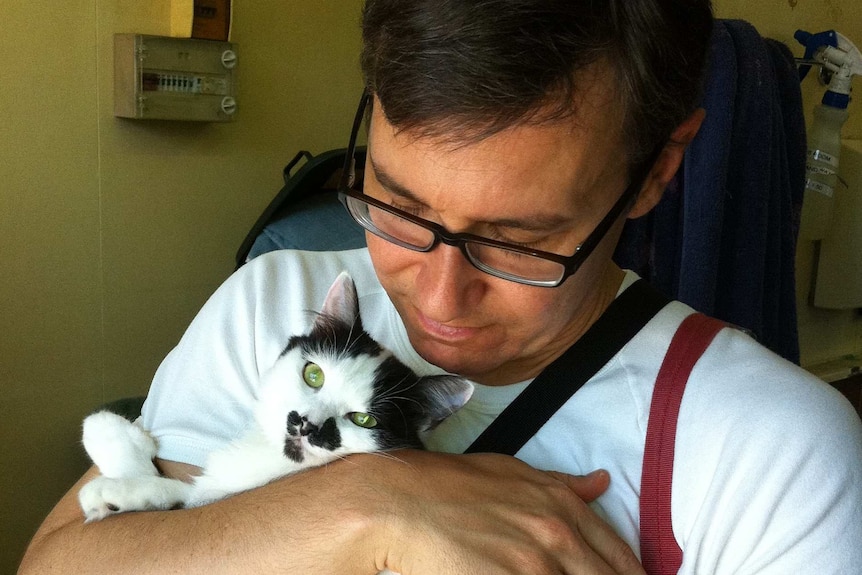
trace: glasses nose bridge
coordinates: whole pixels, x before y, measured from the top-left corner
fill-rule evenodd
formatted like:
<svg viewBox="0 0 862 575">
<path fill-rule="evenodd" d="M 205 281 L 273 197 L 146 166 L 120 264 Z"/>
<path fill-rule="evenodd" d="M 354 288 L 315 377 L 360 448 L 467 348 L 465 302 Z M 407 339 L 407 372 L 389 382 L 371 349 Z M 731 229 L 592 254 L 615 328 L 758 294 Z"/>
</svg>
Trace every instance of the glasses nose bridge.
<svg viewBox="0 0 862 575">
<path fill-rule="evenodd" d="M 451 232 L 438 225 L 430 229 L 434 236 L 434 240 L 431 246 L 424 253 L 429 253 L 435 250 L 442 244 L 455 248 L 459 250 L 463 259 L 461 264 L 454 264 L 455 265 L 461 265 L 466 264 L 470 267 L 488 273 L 474 257 L 470 253 L 467 247 L 470 240 L 459 236 L 459 234 Z M 446 265 L 451 267 L 456 260 L 448 260 L 452 262 Z"/>
<path fill-rule="evenodd" d="M 457 248 L 468 264 L 474 267 L 479 267 L 467 248 L 467 244 L 468 240 L 458 236 L 458 234 L 451 232 L 442 226 L 437 226 L 430 229 L 434 234 L 434 242 L 427 251 L 435 250 L 441 244 L 445 244 L 450 247 Z"/>
<path fill-rule="evenodd" d="M 466 247 L 467 242 L 464 238 L 458 237 L 458 234 L 451 232 L 440 226 L 431 230 L 433 231 L 435 240 L 434 242 L 428 251 L 435 249 L 442 243 L 448 246 L 458 248 L 467 261 L 473 265 L 473 261 Z"/>
</svg>

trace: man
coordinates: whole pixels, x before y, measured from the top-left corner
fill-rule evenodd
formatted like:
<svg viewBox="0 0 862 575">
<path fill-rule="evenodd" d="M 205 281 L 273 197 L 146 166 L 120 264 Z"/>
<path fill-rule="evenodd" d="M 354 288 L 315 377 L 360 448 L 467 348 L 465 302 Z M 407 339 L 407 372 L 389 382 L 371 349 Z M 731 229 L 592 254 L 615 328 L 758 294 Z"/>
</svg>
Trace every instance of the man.
<svg viewBox="0 0 862 575">
<path fill-rule="evenodd" d="M 367 230 L 368 249 L 337 253 L 276 252 L 254 260 L 229 279 L 209 301 L 156 375 L 143 420 L 160 439 L 160 467 L 169 476 L 193 475 L 209 453 L 242 430 L 260 373 L 272 363 L 289 335 L 302 330 L 336 274 L 346 268 L 356 281 L 364 323 L 370 333 L 416 370 L 460 373 L 478 384 L 474 398 L 431 436 L 432 449 L 460 453 L 547 366 L 591 330 L 616 297 L 635 281 L 610 261 L 625 216 L 637 217 L 655 206 L 704 116 L 695 108 L 711 25 L 709 1 L 368 0 L 363 21 L 363 67 L 370 99 L 368 160 L 362 192 L 345 189 L 345 203 Z M 385 567 L 404 573 L 643 573 L 637 561 L 639 481 L 649 403 L 659 364 L 677 327 L 691 309 L 673 302 L 642 330 L 563 407 L 515 457 L 404 452 L 396 459 L 364 456 L 310 471 L 202 508 L 161 513 L 127 514 L 85 527 L 74 499 L 80 483 L 62 500 L 34 539 L 21 573 L 186 573 L 375 572 Z M 681 408 L 673 483 L 673 531 L 685 554 L 681 573 L 848 573 L 862 564 L 858 543 L 862 536 L 862 428 L 847 404 L 831 389 L 732 330 L 722 330 L 694 370 Z"/>
</svg>

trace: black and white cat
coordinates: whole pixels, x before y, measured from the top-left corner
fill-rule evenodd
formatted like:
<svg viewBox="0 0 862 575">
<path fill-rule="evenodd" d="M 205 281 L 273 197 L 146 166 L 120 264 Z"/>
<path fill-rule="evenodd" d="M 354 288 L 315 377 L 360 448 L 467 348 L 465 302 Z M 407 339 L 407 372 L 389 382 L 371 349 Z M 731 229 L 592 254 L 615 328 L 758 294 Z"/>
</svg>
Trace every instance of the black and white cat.
<svg viewBox="0 0 862 575">
<path fill-rule="evenodd" d="M 78 497 L 87 522 L 121 512 L 198 506 L 263 485 L 275 479 L 308 468 L 325 464 L 351 453 L 422 447 L 421 436 L 466 403 L 474 389 L 468 381 L 452 375 L 419 376 L 374 341 L 362 328 L 354 283 L 346 273 L 342 273 L 330 288 L 322 310 L 309 333 L 292 337 L 274 365 L 262 376 L 251 425 L 242 437 L 210 455 L 202 474 L 189 483 L 160 476 L 154 464 L 157 443 L 142 427 L 108 411 L 98 412 L 84 419 L 83 444 L 102 474 L 84 486 Z"/>
</svg>

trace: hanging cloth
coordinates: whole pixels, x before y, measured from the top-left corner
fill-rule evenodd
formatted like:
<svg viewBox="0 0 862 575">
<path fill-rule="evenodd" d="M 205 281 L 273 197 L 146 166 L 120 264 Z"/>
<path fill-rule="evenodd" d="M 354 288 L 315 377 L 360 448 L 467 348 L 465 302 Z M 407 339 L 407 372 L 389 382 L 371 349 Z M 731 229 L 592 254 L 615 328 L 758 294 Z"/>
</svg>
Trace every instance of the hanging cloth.
<svg viewBox="0 0 862 575">
<path fill-rule="evenodd" d="M 702 106 L 706 111 L 705 123 L 686 151 L 682 167 L 655 209 L 648 216 L 628 221 L 614 259 L 622 266 L 636 271 L 667 296 L 679 300 L 704 313 L 749 330 L 765 346 L 797 364 L 799 360 L 795 286 L 795 249 L 803 195 L 806 142 L 801 93 L 793 55 L 783 43 L 763 38 L 751 24 L 740 20 L 717 20 L 714 29 Z"/>
</svg>

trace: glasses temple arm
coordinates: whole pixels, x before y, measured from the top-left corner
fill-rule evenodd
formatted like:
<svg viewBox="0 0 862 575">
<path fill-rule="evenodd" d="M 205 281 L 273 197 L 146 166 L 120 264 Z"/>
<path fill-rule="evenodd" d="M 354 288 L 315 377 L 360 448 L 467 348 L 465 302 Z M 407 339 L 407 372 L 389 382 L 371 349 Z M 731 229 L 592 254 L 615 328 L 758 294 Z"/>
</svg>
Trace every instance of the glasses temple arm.
<svg viewBox="0 0 862 575">
<path fill-rule="evenodd" d="M 363 93 L 355 115 L 347 150 L 346 151 L 342 175 L 342 181 L 348 187 L 352 186 L 355 182 L 355 154 L 356 142 L 360 126 L 364 117 L 368 101 L 370 97 L 366 88 Z"/>
<path fill-rule="evenodd" d="M 637 171 L 629 186 L 612 207 L 591 235 L 578 247 L 577 251 L 589 254 L 605 236 L 611 227 L 623 212 L 634 203 L 663 148 L 659 146 L 657 150 L 650 155 L 642 168 Z"/>
</svg>

